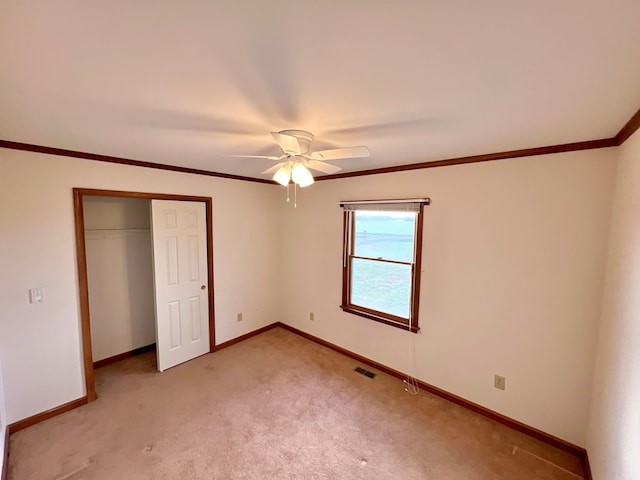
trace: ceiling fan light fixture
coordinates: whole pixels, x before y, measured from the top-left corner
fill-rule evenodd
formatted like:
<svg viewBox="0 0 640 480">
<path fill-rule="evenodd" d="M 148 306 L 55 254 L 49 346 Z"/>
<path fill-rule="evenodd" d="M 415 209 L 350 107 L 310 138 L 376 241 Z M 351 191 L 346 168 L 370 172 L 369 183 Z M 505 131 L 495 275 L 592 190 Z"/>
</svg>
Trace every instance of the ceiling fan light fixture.
<svg viewBox="0 0 640 480">
<path fill-rule="evenodd" d="M 273 178 L 276 182 L 286 187 L 289 183 L 291 178 L 291 167 L 288 165 L 284 165 L 275 172 Z"/>
<path fill-rule="evenodd" d="M 291 174 L 293 181 L 301 187 L 305 187 L 310 185 L 314 183 L 314 179 L 312 175 L 308 169 L 301 163 L 297 163 L 292 166 Z"/>
<path fill-rule="evenodd" d="M 331 175 L 339 171 L 342 168 L 325 161 L 330 160 L 338 160 L 350 158 L 364 158 L 370 155 L 369 149 L 365 146 L 339 148 L 317 151 L 311 151 L 311 143 L 315 137 L 308 131 L 293 129 L 270 133 L 282 151 L 282 156 L 271 156 L 257 155 L 248 157 L 263 158 L 280 162 L 262 172 L 265 175 L 272 175 L 275 182 L 286 187 L 293 181 L 295 186 L 306 187 L 314 184 L 314 178 L 309 169 Z"/>
</svg>

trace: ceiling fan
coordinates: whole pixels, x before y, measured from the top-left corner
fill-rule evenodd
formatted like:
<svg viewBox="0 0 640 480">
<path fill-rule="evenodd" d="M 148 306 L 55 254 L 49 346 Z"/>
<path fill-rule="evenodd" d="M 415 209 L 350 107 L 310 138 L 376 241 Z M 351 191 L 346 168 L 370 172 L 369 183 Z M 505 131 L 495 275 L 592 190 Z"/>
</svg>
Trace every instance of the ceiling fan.
<svg viewBox="0 0 640 480">
<path fill-rule="evenodd" d="M 273 179 L 285 187 L 292 181 L 296 186 L 305 187 L 314 183 L 314 179 L 309 169 L 315 170 L 329 174 L 335 173 L 342 168 L 329 163 L 324 160 L 334 160 L 350 158 L 361 158 L 370 156 L 370 150 L 365 146 L 361 146 L 315 151 L 310 151 L 311 143 L 315 136 L 309 132 L 301 130 L 290 129 L 271 133 L 283 152 L 282 156 L 238 155 L 232 155 L 236 157 L 255 158 L 264 158 L 281 162 L 265 170 L 262 174 L 274 174 Z"/>
</svg>

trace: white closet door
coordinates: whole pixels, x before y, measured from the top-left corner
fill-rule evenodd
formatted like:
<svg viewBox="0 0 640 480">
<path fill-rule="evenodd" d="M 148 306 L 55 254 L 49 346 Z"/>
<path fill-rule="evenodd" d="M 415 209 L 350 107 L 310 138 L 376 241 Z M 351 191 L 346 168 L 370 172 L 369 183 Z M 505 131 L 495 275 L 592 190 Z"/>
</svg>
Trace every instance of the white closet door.
<svg viewBox="0 0 640 480">
<path fill-rule="evenodd" d="M 164 370 L 209 352 L 208 292 L 206 207 L 203 202 L 152 200 L 151 205 L 153 248 L 158 370 Z"/>
</svg>

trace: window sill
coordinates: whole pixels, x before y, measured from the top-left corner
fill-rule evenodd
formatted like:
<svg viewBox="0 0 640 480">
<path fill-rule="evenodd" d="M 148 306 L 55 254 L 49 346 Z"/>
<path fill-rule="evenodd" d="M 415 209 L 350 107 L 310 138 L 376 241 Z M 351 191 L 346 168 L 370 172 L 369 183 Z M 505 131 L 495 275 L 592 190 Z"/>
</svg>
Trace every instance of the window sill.
<svg viewBox="0 0 640 480">
<path fill-rule="evenodd" d="M 349 305 L 341 305 L 340 308 L 345 312 L 360 316 L 366 318 L 407 331 L 411 331 L 413 333 L 418 333 L 420 329 L 418 326 L 409 326 L 408 324 L 396 321 L 389 318 L 366 311 L 360 309 L 356 307 Z"/>
</svg>

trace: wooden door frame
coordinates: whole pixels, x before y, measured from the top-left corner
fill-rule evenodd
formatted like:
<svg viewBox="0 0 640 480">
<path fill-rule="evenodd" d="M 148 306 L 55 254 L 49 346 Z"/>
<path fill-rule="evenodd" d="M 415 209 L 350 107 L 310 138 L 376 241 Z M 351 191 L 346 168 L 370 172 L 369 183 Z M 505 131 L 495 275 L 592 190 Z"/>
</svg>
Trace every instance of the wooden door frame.
<svg viewBox="0 0 640 480">
<path fill-rule="evenodd" d="M 80 188 L 73 188 L 74 215 L 79 292 L 82 342 L 85 382 L 88 402 L 93 402 L 97 397 L 96 392 L 91 339 L 91 333 L 86 252 L 83 201 L 86 196 L 97 196 L 129 198 L 204 202 L 206 207 L 207 253 L 208 280 L 209 328 L 210 353 L 214 351 L 215 345 L 214 283 L 213 270 L 212 197 L 137 192 Z"/>
</svg>

